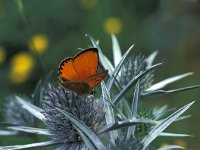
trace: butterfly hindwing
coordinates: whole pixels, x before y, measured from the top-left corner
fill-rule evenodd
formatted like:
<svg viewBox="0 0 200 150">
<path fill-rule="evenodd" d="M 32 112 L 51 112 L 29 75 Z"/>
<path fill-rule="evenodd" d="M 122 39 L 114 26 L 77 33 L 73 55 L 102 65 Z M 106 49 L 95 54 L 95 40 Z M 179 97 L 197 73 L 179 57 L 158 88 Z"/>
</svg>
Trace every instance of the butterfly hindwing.
<svg viewBox="0 0 200 150">
<path fill-rule="evenodd" d="M 95 88 L 104 78 L 107 74 L 109 72 L 106 70 L 102 72 L 101 72 L 89 77 L 90 78 L 85 79 L 84 81 L 88 84 L 91 89 Z"/>
<path fill-rule="evenodd" d="M 90 92 L 90 88 L 88 84 L 84 82 L 80 82 L 68 81 L 64 81 L 66 82 L 61 82 L 61 85 L 66 88 L 77 93 L 78 94 L 82 95 L 87 93 L 88 95 Z"/>
</svg>

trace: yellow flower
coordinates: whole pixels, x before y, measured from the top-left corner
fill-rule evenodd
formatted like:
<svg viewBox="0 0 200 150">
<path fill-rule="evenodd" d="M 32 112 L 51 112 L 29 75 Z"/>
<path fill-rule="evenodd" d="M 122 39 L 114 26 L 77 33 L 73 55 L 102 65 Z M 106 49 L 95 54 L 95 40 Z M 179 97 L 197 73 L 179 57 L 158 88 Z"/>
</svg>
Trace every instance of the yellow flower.
<svg viewBox="0 0 200 150">
<path fill-rule="evenodd" d="M 86 9 L 91 9 L 95 7 L 97 3 L 97 0 L 79 0 L 81 8 Z"/>
<path fill-rule="evenodd" d="M 30 74 L 34 67 L 35 63 L 33 57 L 29 54 L 25 52 L 22 52 L 17 54 L 12 58 L 11 63 L 11 65 L 10 78 L 13 83 L 19 84 L 27 80 Z"/>
<path fill-rule="evenodd" d="M 174 144 L 177 145 L 178 145 L 185 148 L 187 147 L 187 145 L 186 141 L 179 139 L 175 141 Z"/>
<path fill-rule="evenodd" d="M 6 57 L 6 53 L 4 49 L 5 48 L 0 47 L 0 64 L 1 64 L 5 61 Z"/>
<path fill-rule="evenodd" d="M 122 23 L 120 19 L 119 18 L 111 17 L 113 18 L 109 18 L 105 20 L 104 25 L 105 26 L 103 26 L 106 33 L 111 34 L 117 34 L 121 32 L 122 28 Z"/>
<path fill-rule="evenodd" d="M 48 40 L 46 36 L 42 34 L 36 34 L 38 35 L 34 35 L 29 42 L 29 49 L 31 49 L 31 50 L 36 52 L 40 54 L 44 52 L 48 46 Z"/>
</svg>

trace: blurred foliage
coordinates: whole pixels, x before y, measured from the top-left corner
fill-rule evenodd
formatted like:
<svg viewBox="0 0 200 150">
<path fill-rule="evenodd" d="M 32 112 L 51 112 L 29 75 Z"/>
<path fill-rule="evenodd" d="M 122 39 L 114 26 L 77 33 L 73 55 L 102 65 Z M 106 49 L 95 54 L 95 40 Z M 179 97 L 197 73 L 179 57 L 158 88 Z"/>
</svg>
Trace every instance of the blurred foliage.
<svg viewBox="0 0 200 150">
<path fill-rule="evenodd" d="M 191 71 L 196 73 L 187 84 L 188 81 L 177 83 L 176 86 L 182 86 L 190 84 L 198 84 L 200 73 L 199 69 L 200 59 L 200 41 L 200 0 L 156 0 L 152 1 L 142 0 L 88 0 L 61 0 L 57 1 L 51 0 L 46 1 L 38 0 L 0 0 L 0 91 L 1 107 L 4 100 L 5 96 L 14 93 L 25 93 L 30 94 L 39 80 L 51 70 L 57 71 L 57 68 L 61 60 L 78 52 L 77 48 L 83 48 L 91 46 L 89 40 L 83 36 L 88 32 L 103 42 L 102 48 L 112 61 L 111 53 L 112 54 L 110 42 L 110 33 L 115 33 L 119 40 L 122 50 L 126 50 L 131 44 L 135 43 L 135 48 L 137 52 L 145 52 L 148 54 L 158 48 L 159 54 L 158 59 L 165 62 L 165 70 L 157 71 L 158 80 L 177 73 L 189 72 Z M 190 113 L 193 117 L 178 128 L 174 127 L 177 131 L 184 131 L 195 136 L 195 138 L 186 138 L 187 146 L 193 149 L 200 148 L 200 144 L 197 144 L 200 137 L 200 131 L 197 131 L 200 122 L 196 123 L 199 118 L 199 101 L 192 108 Z M 190 99 L 198 100 L 199 94 L 198 90 L 194 90 L 189 92 L 172 97 L 170 95 L 156 101 L 149 100 L 150 106 L 153 102 L 159 105 L 168 101 L 169 105 L 176 106 L 180 106 Z"/>
</svg>

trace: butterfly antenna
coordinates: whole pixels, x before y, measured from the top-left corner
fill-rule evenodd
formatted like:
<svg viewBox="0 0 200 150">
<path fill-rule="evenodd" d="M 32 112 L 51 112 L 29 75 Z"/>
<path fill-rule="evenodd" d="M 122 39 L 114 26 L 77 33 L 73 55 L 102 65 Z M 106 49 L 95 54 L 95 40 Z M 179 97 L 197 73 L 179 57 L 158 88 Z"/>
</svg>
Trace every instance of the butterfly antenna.
<svg viewBox="0 0 200 150">
<path fill-rule="evenodd" d="M 28 38 L 32 36 L 31 32 L 32 33 L 30 28 L 29 23 L 25 14 L 24 6 L 22 0 L 15 0 L 15 2 L 16 4 L 20 14 L 25 25 L 26 29 L 26 33 Z M 41 54 L 40 56 L 37 52 L 36 55 L 38 58 L 40 62 L 44 69 L 44 73 L 46 73 L 48 69 L 47 68 L 47 67 L 41 57 Z M 30 41 L 33 46 L 34 49 L 36 49 L 35 42 L 34 44 L 33 40 Z"/>
</svg>

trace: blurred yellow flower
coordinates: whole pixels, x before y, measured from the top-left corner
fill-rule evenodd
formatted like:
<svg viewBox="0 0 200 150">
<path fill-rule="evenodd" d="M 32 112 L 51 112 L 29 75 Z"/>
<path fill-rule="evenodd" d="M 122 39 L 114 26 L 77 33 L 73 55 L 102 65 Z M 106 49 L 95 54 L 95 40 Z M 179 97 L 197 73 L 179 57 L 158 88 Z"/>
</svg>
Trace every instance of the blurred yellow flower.
<svg viewBox="0 0 200 150">
<path fill-rule="evenodd" d="M 174 144 L 177 145 L 178 145 L 185 148 L 187 147 L 187 145 L 186 141 L 179 139 L 175 141 Z"/>
<path fill-rule="evenodd" d="M 81 8 L 86 9 L 90 9 L 94 8 L 97 4 L 97 0 L 79 0 Z"/>
<path fill-rule="evenodd" d="M 11 65 L 10 78 L 13 83 L 18 84 L 22 83 L 27 80 L 30 74 L 34 67 L 35 63 L 33 57 L 29 54 L 25 52 L 22 52 L 17 54 L 12 58 L 11 63 Z"/>
<path fill-rule="evenodd" d="M 109 18 L 105 20 L 104 25 L 105 26 L 103 26 L 106 33 L 111 34 L 117 34 L 121 32 L 122 28 L 122 23 L 120 19 L 119 18 L 111 17 L 113 18 Z"/>
<path fill-rule="evenodd" d="M 0 47 L 0 64 L 1 64 L 5 61 L 6 57 L 6 53 L 4 48 Z"/>
<path fill-rule="evenodd" d="M 159 146 L 162 147 L 170 145 L 167 143 L 163 143 Z"/>
<path fill-rule="evenodd" d="M 34 35 L 29 42 L 29 49 L 36 52 L 40 54 L 44 52 L 48 46 L 48 40 L 46 36 L 42 34 L 36 34 L 38 35 Z"/>
</svg>

